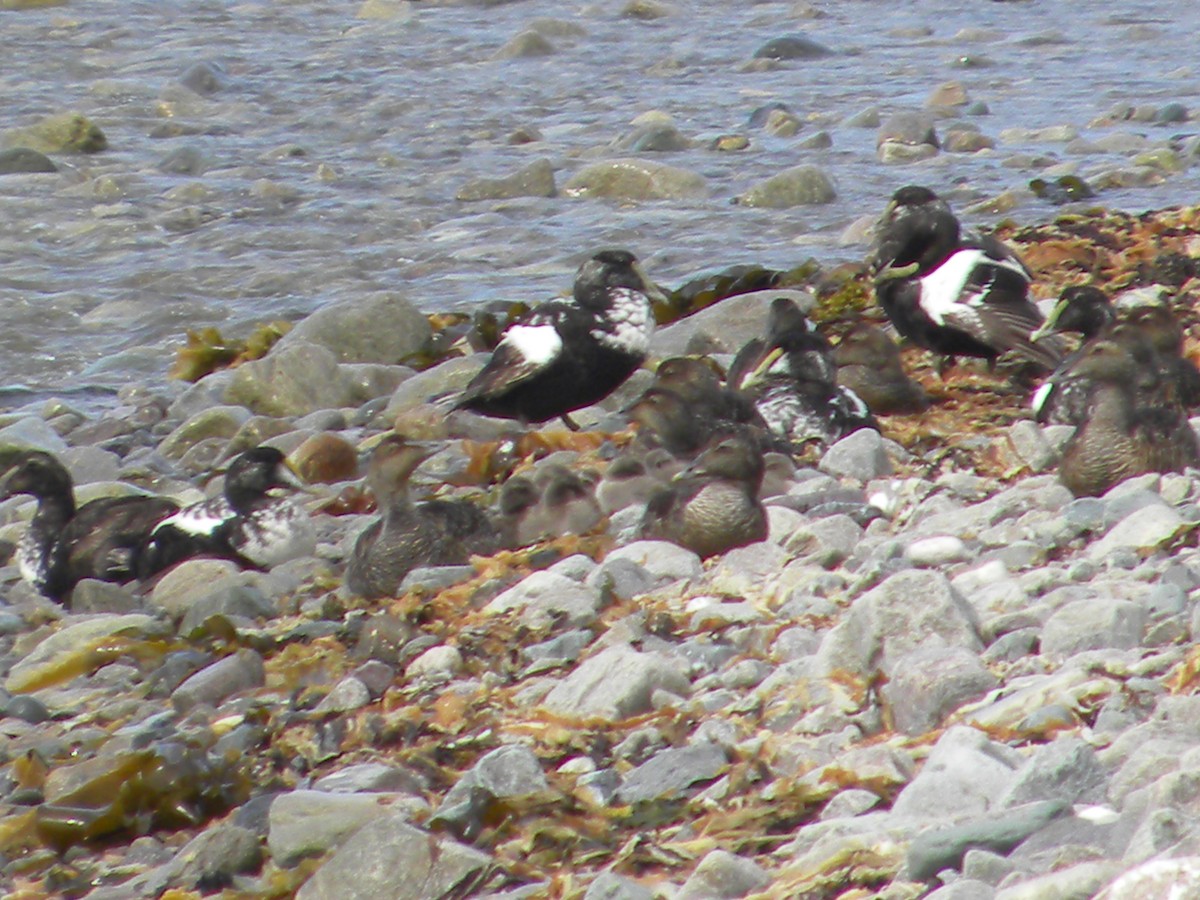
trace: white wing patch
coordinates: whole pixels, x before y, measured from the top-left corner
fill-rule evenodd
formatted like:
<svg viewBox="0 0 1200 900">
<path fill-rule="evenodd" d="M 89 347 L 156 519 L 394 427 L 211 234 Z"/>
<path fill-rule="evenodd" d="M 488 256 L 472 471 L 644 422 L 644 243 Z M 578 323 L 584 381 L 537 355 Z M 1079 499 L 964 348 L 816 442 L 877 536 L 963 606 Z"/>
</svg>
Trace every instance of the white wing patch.
<svg viewBox="0 0 1200 900">
<path fill-rule="evenodd" d="M 176 513 L 162 520 L 155 528 L 153 533 L 166 526 L 171 526 L 189 535 L 211 535 L 222 523 L 236 515 L 224 498 L 216 498 L 186 507 Z"/>
<path fill-rule="evenodd" d="M 961 295 L 974 269 L 989 260 L 987 254 L 980 250 L 958 250 L 934 270 L 920 279 L 921 287 L 920 305 L 937 325 L 943 326 L 947 316 L 956 316 L 961 313 Z"/>
<path fill-rule="evenodd" d="M 607 327 L 593 329 L 590 333 L 599 343 L 609 348 L 636 355 L 643 355 L 647 352 L 654 327 L 654 321 L 651 306 L 646 296 L 638 291 L 627 288 L 615 288 L 609 293 L 610 307 L 606 320 Z"/>
<path fill-rule="evenodd" d="M 1054 389 L 1055 385 L 1053 382 L 1049 381 L 1040 386 L 1035 392 L 1031 399 L 1031 407 L 1036 414 L 1040 414 Z"/>
<path fill-rule="evenodd" d="M 553 325 L 523 325 L 518 324 L 510 327 L 504 334 L 503 341 L 511 346 L 528 363 L 541 366 L 550 363 L 561 353 L 563 345 L 561 337 Z"/>
</svg>

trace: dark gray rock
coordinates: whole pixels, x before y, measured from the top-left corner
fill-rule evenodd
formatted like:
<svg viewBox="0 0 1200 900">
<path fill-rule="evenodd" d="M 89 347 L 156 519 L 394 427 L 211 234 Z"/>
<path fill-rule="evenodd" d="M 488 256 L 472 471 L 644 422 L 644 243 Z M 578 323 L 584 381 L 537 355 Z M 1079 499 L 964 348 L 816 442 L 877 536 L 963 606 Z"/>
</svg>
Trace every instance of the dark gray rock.
<svg viewBox="0 0 1200 900">
<path fill-rule="evenodd" d="M 760 337 L 765 332 L 767 315 L 771 300 L 781 296 L 791 299 L 807 314 L 816 306 L 816 297 L 805 291 L 790 289 L 779 289 L 753 292 L 728 298 L 655 332 L 651 344 L 651 355 L 663 357 L 697 353 L 736 353 L 751 338 Z"/>
<path fill-rule="evenodd" d="M 725 751 L 716 744 L 702 743 L 680 748 L 666 748 L 626 775 L 617 791 L 616 798 L 622 804 L 631 804 L 660 800 L 674 800 L 689 794 L 694 785 L 710 782 L 728 769 L 728 761 Z"/>
<path fill-rule="evenodd" d="M 208 666 L 189 677 L 172 693 L 171 700 L 177 710 L 182 713 L 202 704 L 217 705 L 227 698 L 244 691 L 263 686 L 265 682 L 265 671 L 262 657 L 254 651 L 243 649 Z"/>
<path fill-rule="evenodd" d="M 833 50 L 802 34 L 791 34 L 769 40 L 755 51 L 754 57 L 758 59 L 791 60 L 808 60 L 824 58 L 834 55 Z"/>
<path fill-rule="evenodd" d="M 48 173 L 58 171 L 57 166 L 44 154 L 32 149 L 20 147 L 0 151 L 0 175 L 39 173 Z"/>
<path fill-rule="evenodd" d="M 958 869 L 967 850 L 980 848 L 1002 853 L 1007 852 L 1054 819 L 1069 811 L 1069 804 L 1062 801 L 1042 801 L 993 815 L 923 832 L 910 844 L 906 860 L 907 875 L 913 880 L 927 880 L 946 868 Z"/>
<path fill-rule="evenodd" d="M 473 840 L 485 826 L 485 818 L 498 801 L 511 801 L 537 794 L 548 789 L 549 785 L 538 759 L 528 747 L 514 744 L 496 749 L 485 755 L 449 791 L 431 820 L 431 825 L 448 828 L 463 840 Z"/>
<path fill-rule="evenodd" d="M 187 890 L 213 891 L 231 885 L 234 875 L 256 871 L 262 863 L 263 855 L 259 837 L 251 830 L 234 825 L 219 824 L 203 832 L 186 844 L 168 865 L 170 883 Z"/>
<path fill-rule="evenodd" d="M 504 199 L 519 197 L 554 197 L 557 192 L 553 166 L 548 159 L 539 159 L 510 175 L 497 178 L 481 178 L 466 183 L 457 192 L 456 199 L 463 201 L 474 201 Z"/>
</svg>

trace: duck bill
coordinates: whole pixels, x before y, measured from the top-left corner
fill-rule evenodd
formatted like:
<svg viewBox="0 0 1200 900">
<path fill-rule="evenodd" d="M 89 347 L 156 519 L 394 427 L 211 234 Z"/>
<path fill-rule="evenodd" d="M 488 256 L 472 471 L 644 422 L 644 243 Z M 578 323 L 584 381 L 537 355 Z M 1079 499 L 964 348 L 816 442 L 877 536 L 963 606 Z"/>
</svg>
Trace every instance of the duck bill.
<svg viewBox="0 0 1200 900">
<path fill-rule="evenodd" d="M 774 364 L 784 356 L 784 350 L 779 347 L 775 347 L 765 354 L 753 369 L 742 379 L 741 388 L 744 389 L 753 384 L 766 375 Z"/>
<path fill-rule="evenodd" d="M 874 282 L 878 285 L 889 281 L 906 278 L 915 274 L 920 268 L 919 264 L 914 262 L 903 266 L 898 266 L 893 263 L 887 265 L 876 271 L 873 277 Z"/>
<path fill-rule="evenodd" d="M 1050 335 L 1057 334 L 1057 330 L 1051 320 L 1047 320 L 1039 327 L 1030 334 L 1030 342 L 1036 342 Z"/>
</svg>

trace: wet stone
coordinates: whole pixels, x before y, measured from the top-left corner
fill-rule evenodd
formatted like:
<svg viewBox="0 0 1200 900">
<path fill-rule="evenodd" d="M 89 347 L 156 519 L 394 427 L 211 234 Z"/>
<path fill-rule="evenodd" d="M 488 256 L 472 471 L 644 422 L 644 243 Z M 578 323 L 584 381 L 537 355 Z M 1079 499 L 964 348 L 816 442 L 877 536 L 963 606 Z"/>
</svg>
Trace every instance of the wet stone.
<svg viewBox="0 0 1200 900">
<path fill-rule="evenodd" d="M 462 201 L 473 201 L 506 199 L 518 197 L 554 197 L 557 192 L 555 183 L 553 166 L 548 159 L 540 159 L 510 175 L 498 178 L 482 178 L 471 181 L 463 185 L 457 193 L 456 198 Z"/>
<path fill-rule="evenodd" d="M 563 193 L 569 197 L 602 198 L 636 200 L 698 199 L 706 197 L 709 191 L 705 178 L 697 173 L 655 162 L 636 158 L 625 158 L 590 165 L 575 173 L 563 186 Z"/>
<path fill-rule="evenodd" d="M 21 147 L 16 147 L 0 151 L 0 175 L 39 173 L 50 173 L 58 171 L 57 166 L 44 154 L 32 149 Z"/>
<path fill-rule="evenodd" d="M 10 668 L 3 687 L 12 694 L 35 690 L 47 683 L 54 683 L 64 669 L 69 671 L 73 661 L 86 662 L 92 649 L 115 638 L 128 638 L 134 641 L 162 635 L 162 627 L 153 617 L 139 613 L 121 614 L 107 613 L 89 617 L 81 621 L 68 623 L 39 643 Z"/>
<path fill-rule="evenodd" d="M 837 199 L 837 192 L 830 177 L 818 166 L 802 165 L 788 169 L 754 185 L 737 199 L 738 203 L 745 206 L 781 209 L 798 206 L 830 203 Z"/>
<path fill-rule="evenodd" d="M 824 58 L 833 55 L 833 50 L 804 35 L 798 34 L 792 34 L 769 40 L 755 51 L 754 58 L 759 59 L 790 60 L 808 60 Z"/>
</svg>

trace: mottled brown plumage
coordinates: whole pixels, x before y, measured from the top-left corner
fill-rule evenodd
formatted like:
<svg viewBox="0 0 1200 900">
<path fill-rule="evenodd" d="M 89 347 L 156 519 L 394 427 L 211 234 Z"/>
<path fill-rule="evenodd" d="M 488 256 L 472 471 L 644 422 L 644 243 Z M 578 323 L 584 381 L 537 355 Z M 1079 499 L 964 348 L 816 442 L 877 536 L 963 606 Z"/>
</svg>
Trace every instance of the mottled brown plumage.
<svg viewBox="0 0 1200 900">
<path fill-rule="evenodd" d="M 488 555 L 499 549 L 500 539 L 496 527 L 483 510 L 466 500 L 430 500 L 415 505 L 409 498 L 409 479 L 419 464 L 431 454 L 433 448 L 410 442 L 399 436 L 388 436 L 375 449 L 368 468 L 367 483 L 376 497 L 381 517 L 364 531 L 357 540 L 346 570 L 345 583 L 352 592 L 371 599 L 395 595 L 406 575 L 416 567 L 466 564 L 472 555 Z"/>
<path fill-rule="evenodd" d="M 1135 384 L 1138 374 L 1138 363 L 1125 347 L 1113 340 L 1100 340 L 1089 344 L 1076 366 L 1076 372 L 1089 380 L 1090 388 L 1086 418 L 1066 445 L 1059 469 L 1060 480 L 1077 496 L 1099 495 L 1126 478 L 1142 473 L 1179 471 L 1186 467 L 1200 465 L 1200 446 L 1179 403 L 1148 404 L 1136 393 Z"/>
<path fill-rule="evenodd" d="M 909 377 L 903 367 L 897 345 L 882 329 L 866 323 L 859 323 L 846 333 L 834 351 L 834 359 L 838 366 L 837 382 L 851 390 L 863 400 L 874 414 L 903 415 L 919 413 L 928 408 L 930 400 L 923 388 Z"/>
</svg>

